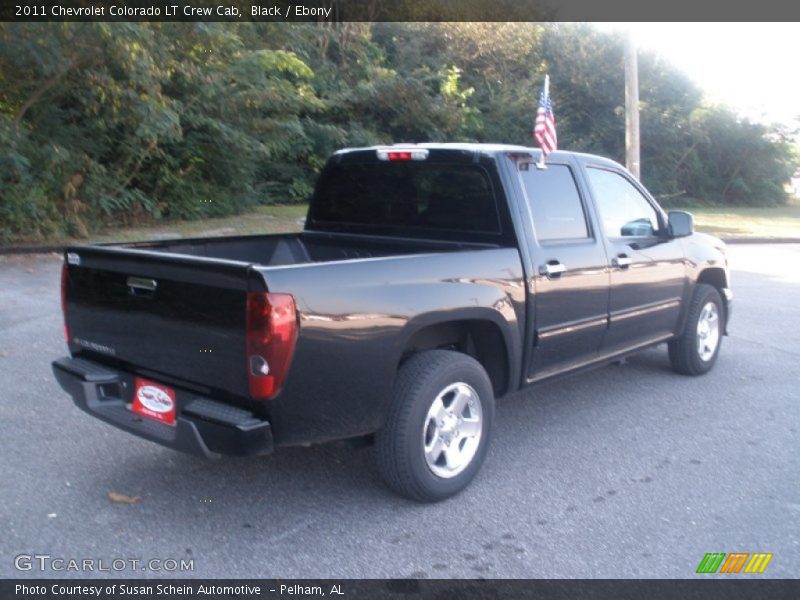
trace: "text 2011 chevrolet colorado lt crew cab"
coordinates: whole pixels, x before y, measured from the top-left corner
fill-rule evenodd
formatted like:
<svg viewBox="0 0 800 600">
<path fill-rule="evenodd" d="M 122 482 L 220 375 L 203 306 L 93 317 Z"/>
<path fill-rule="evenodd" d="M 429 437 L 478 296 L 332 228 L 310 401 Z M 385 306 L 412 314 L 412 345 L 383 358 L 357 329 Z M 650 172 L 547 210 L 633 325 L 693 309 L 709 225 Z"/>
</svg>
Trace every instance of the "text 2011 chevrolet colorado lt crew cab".
<svg viewBox="0 0 800 600">
<path fill-rule="evenodd" d="M 62 299 L 70 356 L 53 362 L 55 376 L 81 409 L 122 429 L 173 448 L 206 456 L 262 454 L 286 446 L 373 435 L 379 468 L 389 485 L 402 494 L 427 502 L 448 497 L 465 487 L 481 467 L 490 438 L 495 398 L 557 375 L 605 363 L 666 341 L 671 362 L 677 372 L 697 376 L 713 367 L 730 314 L 732 301 L 724 243 L 694 231 L 689 213 L 664 213 L 648 192 L 617 163 L 594 156 L 557 151 L 538 169 L 539 150 L 503 145 L 427 144 L 342 150 L 334 154 L 321 174 L 301 233 L 73 247 L 66 249 L 62 280 Z"/>
</svg>

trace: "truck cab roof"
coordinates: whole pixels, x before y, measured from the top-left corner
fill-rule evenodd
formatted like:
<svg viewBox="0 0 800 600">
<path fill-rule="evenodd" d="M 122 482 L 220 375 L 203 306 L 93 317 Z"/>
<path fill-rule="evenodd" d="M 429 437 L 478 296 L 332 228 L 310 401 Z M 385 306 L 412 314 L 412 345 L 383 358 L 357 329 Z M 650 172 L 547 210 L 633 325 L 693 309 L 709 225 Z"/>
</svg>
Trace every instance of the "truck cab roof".
<svg viewBox="0 0 800 600">
<path fill-rule="evenodd" d="M 423 149 L 435 152 L 446 152 L 467 154 L 473 156 L 477 155 L 492 156 L 512 154 L 513 155 L 530 155 L 534 160 L 539 160 L 541 156 L 541 150 L 537 148 L 511 144 L 457 142 L 451 143 L 429 142 L 427 143 L 399 143 L 388 145 L 378 145 L 362 147 L 345 148 L 337 151 L 334 156 L 358 158 L 364 159 L 370 154 L 377 156 L 377 151 L 401 151 L 405 149 Z M 559 150 L 548 155 L 547 161 L 562 162 L 572 157 L 582 164 L 591 164 L 625 169 L 620 163 L 598 155 L 571 151 Z"/>
</svg>

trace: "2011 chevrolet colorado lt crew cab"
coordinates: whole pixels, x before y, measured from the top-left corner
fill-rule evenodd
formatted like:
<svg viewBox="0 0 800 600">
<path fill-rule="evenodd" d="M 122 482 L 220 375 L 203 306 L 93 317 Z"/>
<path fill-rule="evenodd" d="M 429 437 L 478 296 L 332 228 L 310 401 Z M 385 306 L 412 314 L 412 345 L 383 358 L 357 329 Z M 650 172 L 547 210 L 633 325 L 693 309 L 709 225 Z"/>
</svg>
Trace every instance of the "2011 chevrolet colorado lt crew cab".
<svg viewBox="0 0 800 600">
<path fill-rule="evenodd" d="M 666 341 L 675 371 L 700 376 L 714 366 L 732 309 L 725 244 L 713 237 L 694 232 L 690 213 L 664 212 L 639 182 L 617 163 L 596 156 L 556 151 L 541 169 L 539 151 L 514 145 L 424 144 L 341 150 L 333 155 L 321 174 L 301 233 L 69 247 L 62 275 L 62 301 L 70 356 L 52 363 L 57 380 L 81 409 L 122 429 L 173 448 L 206 456 L 262 454 L 286 446 L 373 436 L 379 468 L 391 488 L 423 502 L 447 498 L 464 488 L 481 468 L 490 438 L 496 397 L 561 374 L 607 363 Z"/>
</svg>

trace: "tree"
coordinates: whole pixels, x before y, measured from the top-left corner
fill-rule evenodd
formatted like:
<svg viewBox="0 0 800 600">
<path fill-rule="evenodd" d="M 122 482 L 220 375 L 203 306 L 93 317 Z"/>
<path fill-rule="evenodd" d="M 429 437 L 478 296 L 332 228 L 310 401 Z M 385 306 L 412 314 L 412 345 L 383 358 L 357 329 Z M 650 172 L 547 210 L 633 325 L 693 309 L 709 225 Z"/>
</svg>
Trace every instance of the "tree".
<svg viewBox="0 0 800 600">
<path fill-rule="evenodd" d="M 255 204 L 305 201 L 327 156 L 338 147 L 413 141 L 484 141 L 532 145 L 532 127 L 544 73 L 550 73 L 560 147 L 624 159 L 624 95 L 621 39 L 584 25 L 521 23 L 317 23 L 82 23 L 44 24 L 0 23 L 0 239 L 7 241 L 69 235 L 86 236 L 96 227 L 235 213 Z M 688 196 L 707 202 L 774 204 L 786 200 L 782 187 L 797 164 L 789 132 L 750 123 L 719 107 L 705 105 L 698 87 L 662 59 L 643 52 L 640 63 L 643 180 L 656 194 Z M 429 10 L 414 0 L 415 11 Z"/>
</svg>

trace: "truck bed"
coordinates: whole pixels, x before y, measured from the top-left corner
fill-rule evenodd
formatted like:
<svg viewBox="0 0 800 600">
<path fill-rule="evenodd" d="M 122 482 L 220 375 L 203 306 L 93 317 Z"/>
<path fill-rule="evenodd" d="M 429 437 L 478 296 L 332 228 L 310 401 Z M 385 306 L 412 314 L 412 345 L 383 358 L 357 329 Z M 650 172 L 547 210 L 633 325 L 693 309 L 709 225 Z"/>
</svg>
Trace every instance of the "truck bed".
<svg viewBox="0 0 800 600">
<path fill-rule="evenodd" d="M 247 263 L 265 267 L 294 265 L 426 253 L 443 252 L 490 247 L 485 244 L 386 237 L 307 231 L 294 234 L 281 234 L 235 237 L 202 238 L 173 241 L 145 242 L 114 245 L 119 247 L 173 254 L 220 259 Z"/>
</svg>

